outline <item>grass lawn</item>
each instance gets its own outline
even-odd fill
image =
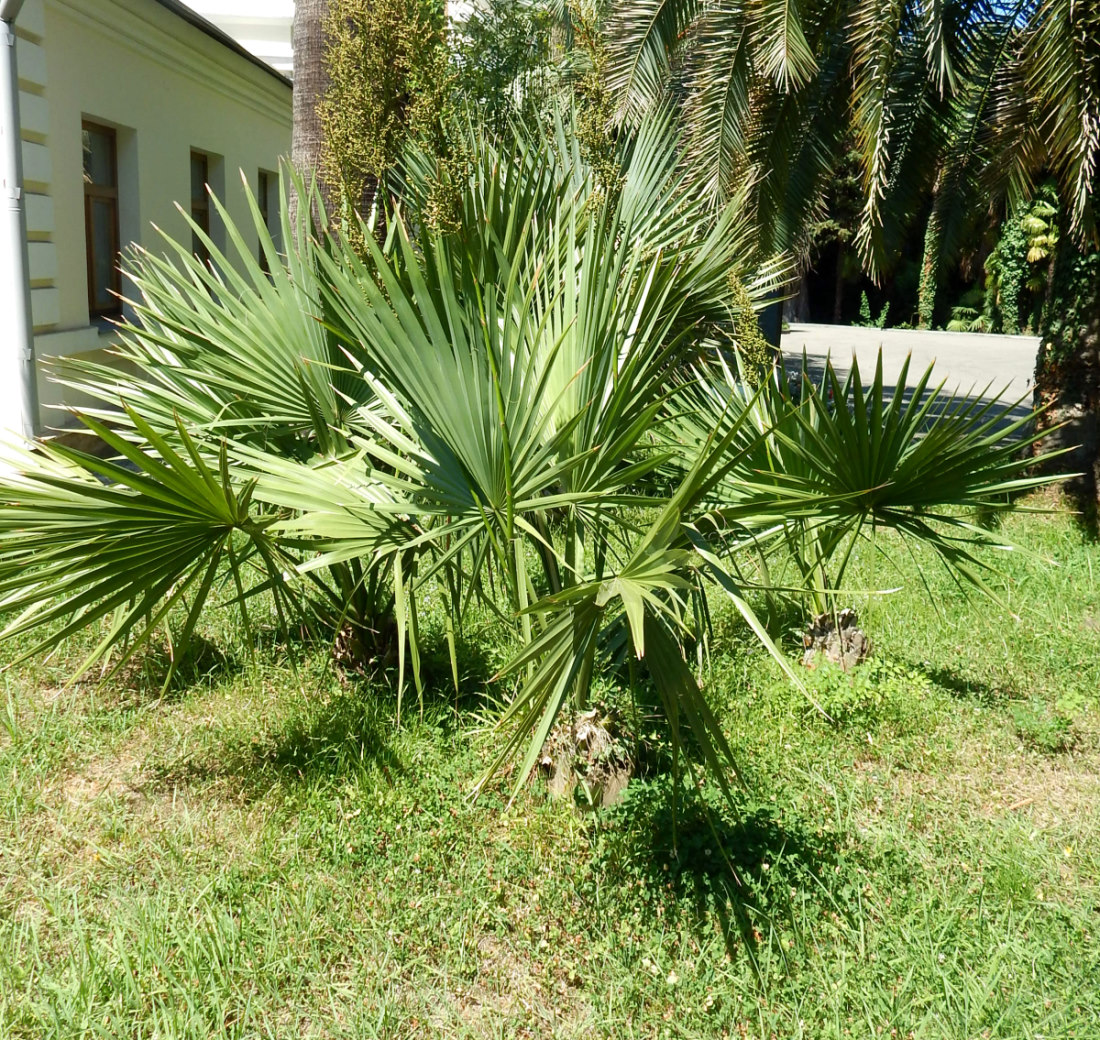
[[[584,813],[535,785],[507,812],[501,784],[473,803],[466,796],[493,749],[477,715],[484,678],[506,654],[490,623],[467,635],[468,688],[458,712],[446,692],[409,711],[398,731],[388,689],[338,683],[321,653],[290,659],[274,650],[253,663],[234,636],[211,628],[186,686],[158,699],[155,659],[104,687],[63,685],[80,653],[18,667],[0,682],[0,1038],[417,1037],[1079,1037],[1100,1037],[1100,548],[1067,516],[1015,515],[1005,533],[1036,556],[998,560],[1014,580],[1003,595],[1020,620],[960,591],[929,561],[921,561],[937,612],[918,578],[918,562],[898,555],[901,578],[865,552],[855,585],[906,590],[883,598],[854,597],[876,653],[855,679],[813,672],[810,683],[834,721],[816,715],[732,617],[717,616],[711,689],[747,781],[734,814],[707,783],[696,796],[678,795],[668,773],[634,782],[616,808]]]

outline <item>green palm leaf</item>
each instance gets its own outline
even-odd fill
[[[762,73],[772,79],[780,90],[785,92],[807,85],[819,68],[803,29],[801,5],[797,0],[756,0],[747,11],[754,24],[754,34],[758,41],[758,58]]]
[[[117,668],[145,645],[178,605],[185,615],[165,683],[170,681],[214,585],[231,576],[246,630],[250,625],[244,599],[244,563],[249,562],[263,574],[283,605],[291,598],[281,579],[284,558],[267,533],[274,518],[251,507],[251,484],[239,485],[231,478],[224,447],[218,468],[211,468],[182,424],[176,426],[179,450],[130,409],[126,415],[147,446],[142,450],[94,419],[85,418],[86,428],[118,453],[119,461],[108,461],[56,444],[26,455],[20,472],[6,481],[0,528],[5,548],[0,553],[0,604],[19,614],[1,633],[6,638],[46,626],[50,629],[20,660],[60,645],[70,635],[104,618],[110,618],[107,634],[88,655],[74,678],[105,658],[117,644],[128,644],[113,666]]]
[[[314,251],[304,247],[309,233],[308,210],[303,206],[296,225],[291,225],[284,203],[281,240],[298,246],[281,255],[246,184],[253,234],[257,237],[265,264],[217,199],[211,200],[224,225],[230,250],[223,253],[210,239],[206,243],[211,263],[205,264],[185,246],[165,237],[166,257],[137,249],[128,259],[127,274],[141,297],[132,304],[138,324],[121,327],[120,367],[71,358],[59,366],[60,381],[105,403],[94,415],[113,422],[121,399],[165,432],[171,432],[175,416],[217,434],[256,441],[279,439],[289,448],[296,441],[320,438],[327,451],[333,429],[340,429],[349,391],[364,388],[341,381],[342,357],[324,323]],[[297,189],[307,198],[310,194],[300,182]],[[291,184],[283,180],[284,201]]]

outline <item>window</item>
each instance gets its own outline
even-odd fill
[[[190,159],[191,195],[190,211],[193,222],[208,236],[210,235],[210,201],[206,186],[209,182],[209,157],[203,153],[192,151]],[[210,260],[209,250],[198,234],[192,231],[192,250],[204,263]]]
[[[89,312],[92,317],[108,317],[121,315],[119,260],[119,237],[117,144],[115,129],[84,121],[82,125],[83,169]]]
[[[258,173],[257,190],[257,203],[264,226],[272,236],[276,249],[278,249],[278,232],[277,223],[278,205],[277,200],[278,180],[276,175],[261,169]],[[268,258],[262,246],[259,246],[258,257],[261,268],[266,272],[268,271]]]

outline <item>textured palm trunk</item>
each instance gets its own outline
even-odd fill
[[[836,258],[833,310],[833,324],[841,324],[843,317],[844,273],[844,243],[838,242]]]
[[[324,24],[330,0],[296,0],[293,23],[294,83],[293,99],[292,165],[307,181],[316,175],[325,207],[331,210],[332,191],[320,178],[323,134],[318,104],[325,94],[328,80],[325,61]],[[292,207],[296,207],[296,200],[292,199]]]

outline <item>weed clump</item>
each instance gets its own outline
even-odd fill
[[[1071,750],[1077,741],[1077,735],[1071,715],[1060,705],[1052,707],[1037,698],[1032,698],[1028,703],[1016,707],[1013,712],[1013,720],[1017,736],[1026,747],[1043,754],[1054,755]]]
[[[913,714],[914,709],[927,695],[928,677],[916,669],[910,669],[886,660],[873,658],[855,671],[824,661],[812,672],[807,685],[809,693],[819,708],[825,712],[834,727],[873,726],[883,722],[902,722]],[[806,710],[816,715],[818,710],[807,705]]]

